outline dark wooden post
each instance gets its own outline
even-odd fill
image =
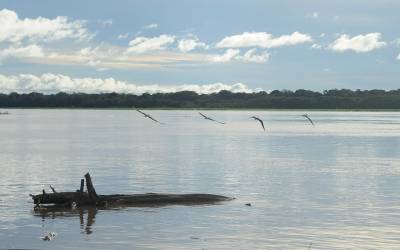
[[[85,183],[84,179],[81,179],[80,189],[79,192],[82,193],[83,193],[84,189],[84,181]]]
[[[57,193],[55,189],[50,185],[49,185],[51,189],[53,192],[53,193]]]
[[[92,201],[97,202],[99,198],[92,183],[91,178],[89,173],[88,173],[84,176],[86,180],[86,185],[89,197]]]

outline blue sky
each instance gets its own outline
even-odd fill
[[[149,1],[16,1],[0,0],[0,92],[28,92],[35,91],[48,93],[61,91],[72,92],[126,92],[133,93],[193,90],[204,94],[224,89],[249,92],[261,90],[286,89],[304,89],[319,90],[338,88],[363,89],[399,89],[400,63],[400,32],[396,25],[400,22],[400,1],[391,0],[315,1],[234,1],[230,0],[176,1],[153,0]]]

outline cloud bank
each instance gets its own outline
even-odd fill
[[[44,54],[43,49],[39,46],[34,44],[23,47],[11,47],[4,49],[0,49],[0,65],[2,61],[3,60],[11,57],[16,58],[40,58],[44,56]]]
[[[0,13],[0,65],[9,62],[50,65],[83,66],[99,71],[118,69],[165,69],[218,63],[225,64],[232,62],[249,63],[267,63],[270,59],[270,52],[275,48],[286,46],[291,46],[308,43],[312,49],[327,50],[338,52],[352,51],[358,53],[366,53],[387,46],[400,45],[399,39],[389,42],[382,41],[382,34],[377,32],[357,35],[352,37],[346,34],[340,34],[334,40],[326,41],[320,41],[326,34],[315,35],[315,41],[310,34],[301,33],[297,31],[279,36],[275,36],[266,32],[254,32],[249,31],[228,36],[219,40],[205,43],[194,34],[189,33],[185,35],[173,34],[160,34],[152,36],[139,36],[131,38],[132,31],[119,34],[115,39],[128,39],[115,44],[107,42],[95,41],[93,33],[89,32],[87,23],[92,21],[76,20],[62,16],[51,18],[40,17],[26,18],[20,18],[14,10],[2,9]],[[114,25],[112,19],[97,20],[97,25],[104,26]],[[152,33],[160,26],[156,23],[151,23],[141,29],[153,29]],[[319,18],[319,12],[311,12],[306,17]],[[400,61],[400,55],[395,54],[396,59]]]
[[[20,19],[16,12],[6,9],[0,10],[0,42],[6,42],[19,43],[24,40],[46,42],[68,38],[81,40],[93,38],[93,35],[89,33],[85,26],[85,21],[80,20],[70,21],[67,17],[59,16],[53,19],[50,19],[42,17],[38,17],[34,19],[24,18],[26,19]]]
[[[88,31],[86,20],[72,20],[68,17],[60,16],[53,18],[38,17],[32,18],[20,18],[13,10],[4,9],[0,11],[0,63],[5,63],[10,59],[15,59],[19,62],[33,63],[37,64],[76,65],[88,66],[100,71],[111,69],[152,68],[212,63],[226,63],[234,61],[244,63],[266,63],[271,55],[266,51],[257,52],[256,48],[270,48],[293,45],[312,41],[311,36],[297,32],[287,35],[275,37],[265,32],[245,32],[241,34],[226,37],[217,43],[209,44],[204,43],[194,34],[188,34],[184,36],[165,34],[151,37],[139,36],[132,39],[125,45],[115,45],[104,43],[93,42],[94,35]],[[61,39],[64,43],[67,38],[76,41],[91,41],[83,45],[86,47],[80,47],[82,43],[74,43],[70,45],[63,43],[57,44]],[[98,20],[97,24],[103,27],[113,25],[113,19]],[[142,29],[158,29],[158,23],[151,23]],[[128,39],[130,32],[118,34],[117,39]],[[249,47],[249,50],[241,52],[239,48]],[[220,51],[225,48],[225,52]]]
[[[193,50],[197,48],[202,48],[207,49],[208,47],[205,43],[201,42],[200,41],[197,36],[192,35],[187,38],[186,38],[179,40],[178,44],[178,48],[180,51],[185,53]]]
[[[113,78],[73,78],[65,75],[48,73],[37,76],[31,74],[9,75],[4,75],[0,74],[0,93],[9,93],[14,92],[23,93],[38,92],[48,94],[63,92],[71,93],[75,92],[88,93],[107,93],[111,92],[122,93],[140,94],[147,93],[169,93],[183,91],[193,91],[202,94],[218,93],[222,90],[227,90],[236,93],[240,92],[249,93],[259,91],[261,90],[259,89],[254,90],[242,83],[228,84],[221,83],[205,84],[200,85],[196,84],[170,85],[166,86],[157,84],[146,85],[142,85],[116,80]]]
[[[363,35],[359,35],[352,37],[346,34],[342,34],[339,38],[329,45],[329,49],[338,52],[342,52],[350,50],[359,53],[365,53],[377,49],[384,47],[387,43],[381,40],[381,33],[370,33]]]

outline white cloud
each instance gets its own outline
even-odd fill
[[[164,35],[166,34],[151,38],[145,37],[138,37],[130,41],[129,44],[130,47],[127,50],[128,53],[143,53],[151,51],[164,50],[165,50],[168,45],[172,44],[175,40],[175,36],[169,35]]]
[[[146,29],[154,29],[158,28],[158,24],[154,23],[148,25],[142,28]]]
[[[232,60],[237,56],[239,55],[240,51],[239,49],[227,49],[224,54],[220,55],[213,55],[210,57],[211,61],[216,62],[218,62],[223,63],[228,62]]]
[[[93,47],[95,48],[89,47],[85,47],[77,52],[76,55],[77,56],[81,59],[82,62],[86,62],[87,65],[92,67],[96,67],[96,68],[100,66],[102,62],[100,61],[102,60],[98,59],[102,57],[99,55],[102,55],[107,52],[99,47]]]
[[[397,57],[397,60],[400,60],[400,53]]]
[[[34,45],[29,45],[25,47],[10,47],[5,49],[1,49],[0,52],[0,62],[5,59],[10,58],[32,58],[34,57],[39,58],[44,56],[44,53],[41,47],[37,45],[33,44]]]
[[[269,53],[265,51],[260,54],[256,54],[256,49],[249,49],[244,55],[239,57],[238,59],[243,61],[246,62],[263,63],[267,62],[269,58],[270,54]]]
[[[191,35],[187,38],[186,38],[179,40],[178,44],[178,48],[180,51],[185,53],[193,50],[197,48],[203,48],[207,49],[208,47],[205,43],[201,42],[200,41],[196,36],[192,35]]]
[[[31,63],[50,65],[64,65],[75,66],[94,67],[97,71],[99,68],[116,69],[151,69],[170,68],[194,65],[208,63],[210,62],[208,54],[192,53],[184,53],[172,51],[160,51],[156,53],[132,54],[126,53],[126,48],[101,44],[100,46],[92,47],[85,47],[77,51],[65,50],[57,50],[56,52],[46,49],[44,56],[39,58],[35,57],[23,58],[22,60]]]
[[[97,21],[99,22],[101,26],[106,27],[111,26],[113,24],[113,20],[111,19],[107,19],[105,20],[101,20]]]
[[[99,52],[100,48],[101,47],[94,47],[96,48],[89,47],[85,47],[78,51],[78,54],[82,56],[91,56],[95,55]]]
[[[26,39],[30,41],[39,41],[44,42],[59,40],[67,38],[77,39],[80,40],[89,39],[93,37],[87,30],[85,26],[85,21],[80,20],[74,21],[69,21],[67,17],[59,16],[53,19],[49,19],[42,17],[38,17],[34,19],[24,18],[26,19],[20,19],[16,12],[6,9],[0,10],[0,42],[8,42],[19,43]]]
[[[317,19],[319,17],[319,13],[317,12],[313,12],[306,15],[307,18]]]
[[[310,42],[312,41],[312,37],[306,34],[298,33],[300,32],[295,32],[289,35],[284,35],[274,38],[271,34],[264,32],[244,32],[243,34],[230,36],[224,38],[219,42],[217,43],[216,48],[229,48],[252,47],[271,48],[276,47],[294,45],[302,43]]]
[[[314,49],[322,49],[322,45],[318,44],[314,43],[316,44],[312,44],[311,48]]]
[[[129,35],[129,33],[126,33],[118,35],[118,37],[116,38],[121,39],[127,39]]]
[[[70,93],[74,92],[91,93],[105,93],[109,92],[126,93],[139,94],[146,93],[168,93],[182,91],[194,91],[200,94],[205,94],[216,93],[222,90],[227,90],[233,92],[244,92],[248,93],[256,91],[242,83],[230,84],[219,83],[207,84],[194,84],[172,85],[167,86],[158,84],[142,85],[131,83],[124,81],[119,81],[112,78],[72,78],[65,75],[49,73],[37,76],[29,74],[11,75],[8,76],[0,74],[0,91],[3,93],[17,92],[21,93],[38,92],[47,94],[61,92],[59,91]]]
[[[91,60],[86,63],[90,66],[96,67],[101,64],[101,61],[99,60]]]
[[[347,36],[349,35],[343,34],[331,44],[329,45],[329,49],[334,51],[343,52],[349,50],[354,51],[358,53],[362,53],[369,52],[373,50],[378,49],[385,46],[387,42],[381,41],[381,33],[370,33],[365,35],[359,35],[352,37]]]
[[[31,45],[23,47],[14,46],[7,49],[0,50],[0,61],[13,57],[25,62],[32,64],[57,65],[79,66],[93,68],[98,71],[106,69],[121,69],[125,70],[136,69],[159,69],[163,68],[167,69],[187,67],[191,67],[197,65],[203,65],[212,62],[217,62],[221,63],[233,61],[249,62],[254,63],[262,63],[268,61],[270,55],[266,52],[258,52],[254,49],[249,50],[241,55],[239,49],[229,49],[220,54],[196,53],[182,53],[178,51],[157,51],[157,53],[127,53],[127,48],[100,44],[102,45],[85,47],[79,50],[71,51],[70,49],[64,50],[53,50],[43,48],[37,45]]]
[[[247,51],[244,55],[240,55],[240,50],[238,49],[227,49],[224,54],[220,55],[209,55],[209,59],[211,62],[224,63],[230,62],[233,61],[237,61],[255,63],[263,63],[268,62],[270,54],[266,51],[261,52],[263,53],[258,54],[256,53],[256,49],[251,49]]]

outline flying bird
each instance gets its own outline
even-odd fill
[[[249,118],[252,118],[257,121],[259,121],[261,125],[265,132],[265,128],[264,125],[263,120],[262,120],[259,118],[255,116],[253,116]]]
[[[159,123],[160,124],[164,124],[160,122],[148,114],[145,113],[137,109],[136,110],[136,111],[144,115],[144,117],[148,118],[154,121],[155,122]]]
[[[313,125],[311,126],[315,126],[313,121],[312,120],[308,115],[309,114],[304,114],[300,116],[304,117],[309,120],[309,122]]]
[[[205,119],[216,122],[222,124],[226,124],[223,122],[221,122],[213,119],[205,115],[200,112],[198,113]]]

